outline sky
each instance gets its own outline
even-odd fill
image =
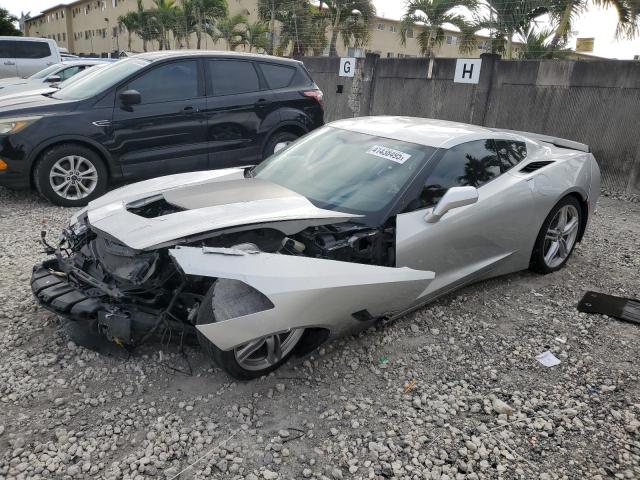
[[[616,41],[614,35],[616,24],[616,16],[614,11],[598,8],[591,6],[586,14],[582,15],[576,26],[577,37],[595,37],[594,55],[612,58],[625,59],[632,59],[634,55],[640,55],[640,38],[630,41]],[[43,9],[62,3],[69,3],[69,0],[0,0],[0,6],[7,9],[16,16],[20,16],[20,13],[30,11],[32,16],[37,14]],[[374,0],[379,15],[395,19],[401,18],[403,12],[404,0]],[[570,42],[570,48],[575,47],[575,37]]]

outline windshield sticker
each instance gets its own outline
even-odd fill
[[[401,164],[405,163],[411,156],[410,154],[407,154],[400,151],[381,146],[375,145],[369,149],[366,153],[390,160],[396,163]]]

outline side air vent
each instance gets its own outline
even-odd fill
[[[554,162],[552,161],[535,161],[537,162],[532,162],[526,165],[519,170],[520,172],[527,173],[531,173]]]

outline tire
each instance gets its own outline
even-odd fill
[[[236,379],[244,381],[253,379],[266,375],[284,364],[294,352],[304,333],[304,329],[297,329],[286,333],[265,337],[249,343],[229,351],[223,351],[216,346],[197,329],[199,342],[204,352],[208,355],[215,365],[221,368],[228,374]],[[240,281],[223,279],[218,279],[210,288],[204,298],[198,312],[197,319],[197,325],[208,324],[257,312],[273,307],[270,301],[261,293]],[[277,337],[280,347],[280,356],[262,364],[260,359],[264,352],[268,359],[269,345],[272,345]],[[245,347],[251,348],[261,342],[265,342],[253,353],[244,361],[239,361],[239,355]]]
[[[274,154],[275,148],[277,144],[282,143],[290,143],[296,140],[299,136],[294,133],[286,131],[276,132],[272,137],[270,137],[264,148],[263,152],[262,161]]]
[[[79,207],[100,196],[106,191],[108,180],[108,173],[102,158],[93,150],[79,144],[68,143],[51,147],[44,152],[34,168],[33,176],[35,185],[40,195],[54,204],[67,207]],[[54,184],[59,186],[59,193],[54,188]],[[65,178],[65,173],[69,174]]]
[[[581,205],[574,196],[567,196],[560,200],[553,208],[545,219],[537,237],[532,254],[530,264],[530,269],[535,272],[546,274],[554,272],[562,268],[570,257],[576,244],[581,225],[584,220]],[[561,223],[562,212],[566,212],[565,226],[561,229],[557,228]],[[556,255],[550,255],[555,247]],[[555,242],[557,247],[552,246]]]

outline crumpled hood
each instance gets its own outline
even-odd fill
[[[93,229],[104,233],[129,247],[139,250],[156,248],[177,243],[182,239],[206,232],[247,225],[257,225],[267,223],[286,222],[297,231],[312,225],[346,221],[355,215],[317,208],[305,197],[272,182],[253,178],[244,178],[243,168],[218,170],[171,175],[129,185],[115,190],[93,201],[71,219],[72,224],[86,212],[89,223]],[[175,213],[149,218],[134,213],[135,209],[153,202],[165,202],[175,208]]]

